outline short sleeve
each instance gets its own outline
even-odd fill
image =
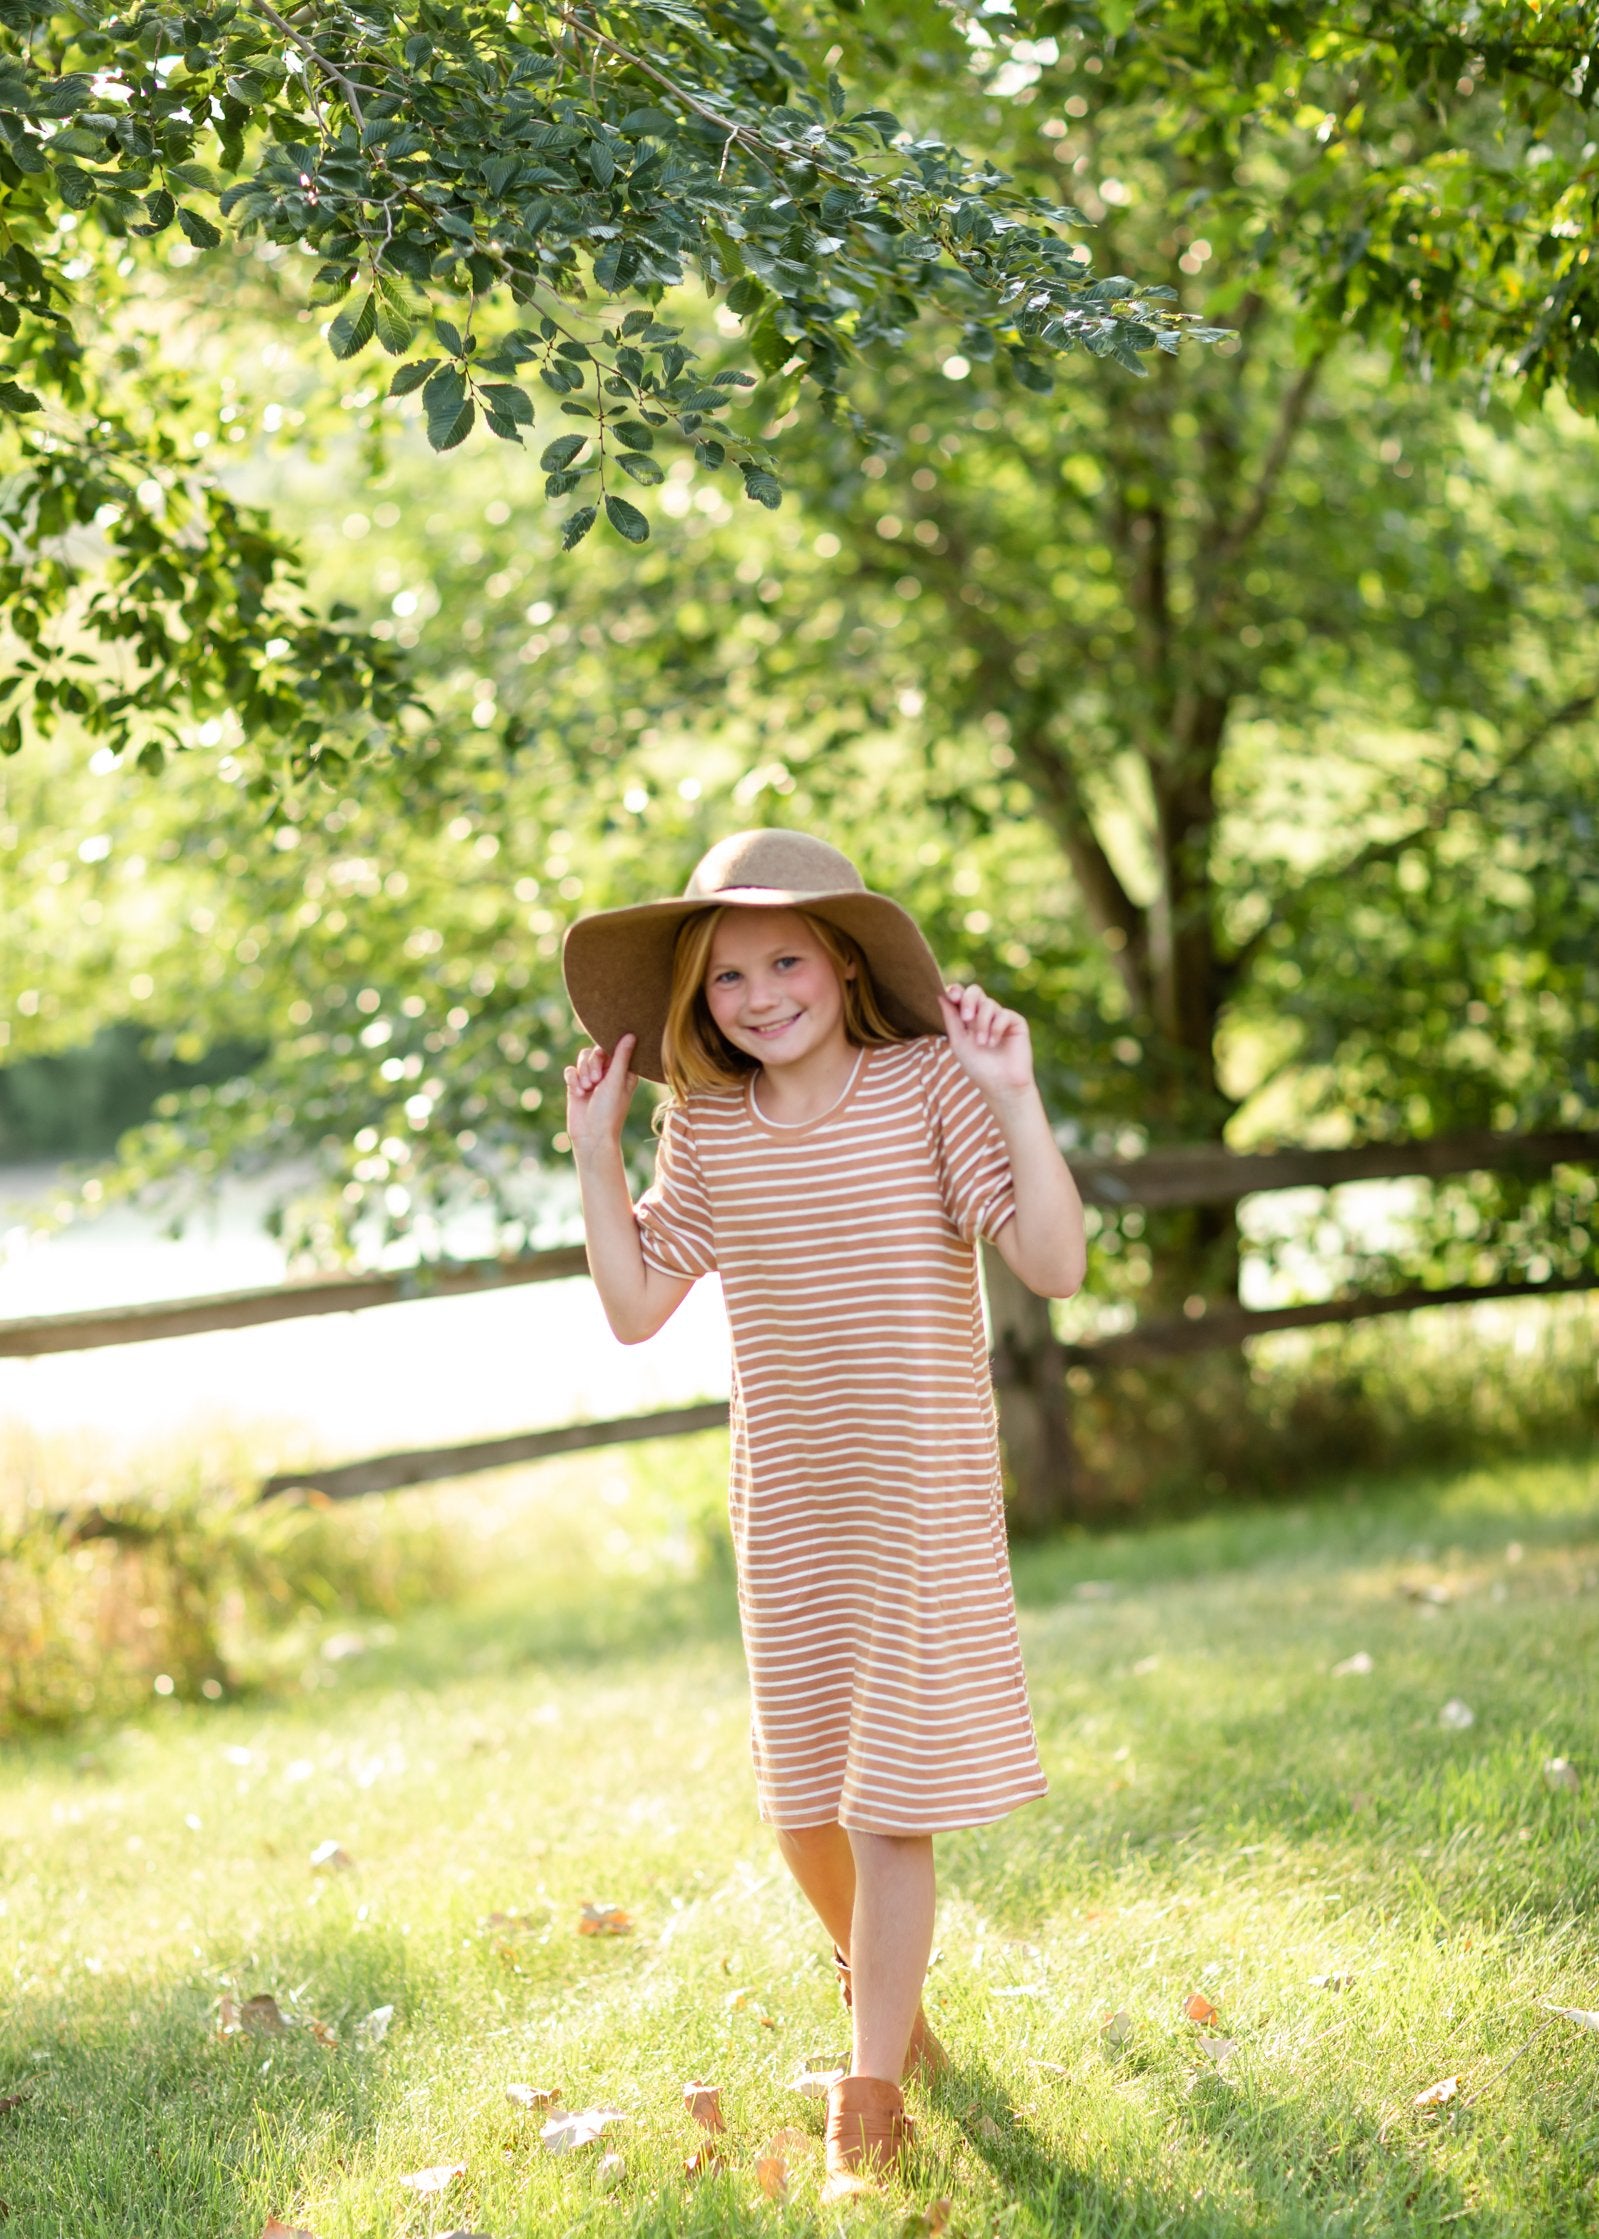
[[[1015,1210],[1013,1175],[1002,1131],[984,1097],[960,1065],[947,1039],[934,1041],[928,1072],[928,1093],[935,1133],[941,1194],[951,1221],[966,1242],[992,1238]]]
[[[714,1225],[688,1114],[683,1105],[668,1106],[658,1143],[654,1180],[634,1206],[643,1257],[648,1265],[679,1279],[693,1280],[716,1270]]]

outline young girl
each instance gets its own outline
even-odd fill
[[[760,1813],[829,1934],[853,2021],[852,2068],[828,2094],[826,2198],[868,2188],[910,2136],[900,2081],[948,2065],[919,2005],[935,1920],[933,1833],[990,1822],[1044,1792],[1017,1639],[974,1242],[989,1237],[1020,1278],[1042,1295],[1070,1296],[1084,1276],[1083,1210],[1037,1094],[1026,1022],[973,987],[944,986],[927,943],[899,905],[866,889],[849,858],[809,835],[766,829],[721,841],[697,866],[683,897],[580,919],[569,931],[564,961],[572,1003],[595,1041],[567,1070],[568,1126],[582,1191],[590,1267],[613,1331],[628,1344],[655,1334],[701,1275],[720,1271],[733,1341],[731,1520],[752,1699],[752,1740]],[[668,1084],[654,1184],[632,1204],[619,1143],[637,1075]]]

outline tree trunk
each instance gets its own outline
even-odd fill
[[[992,1246],[984,1247],[984,1275],[995,1360],[996,1393],[1011,1523],[1018,1536],[1032,1536],[1074,1519],[1076,1504],[1075,1472],[1061,1352],[1051,1324],[1048,1301],[1035,1295],[1010,1269]]]

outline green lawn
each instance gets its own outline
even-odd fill
[[[777,2127],[819,2129],[820,2105],[787,2088],[796,2064],[846,2049],[827,1951],[754,1815],[732,1585],[703,1522],[724,1457],[712,1439],[525,1472],[497,1486],[443,1494],[483,1583],[281,1699],[197,1709],[160,1702],[145,1723],[96,1740],[11,1748],[0,1815],[0,2096],[0,2190],[8,2239],[254,2239],[271,2213],[329,2239],[392,2233],[654,2233],[889,2228],[948,2194],[952,2235],[1590,2234],[1599,2222],[1599,2036],[1541,2007],[1599,2008],[1599,1469],[1573,1459],[1346,1490],[1301,1507],[1023,1551],[1016,1572],[1049,1795],[1002,1825],[940,1839],[942,1902],[929,2002],[956,2065],[922,2115],[908,2184],[881,2209],[818,2210],[819,2151],[796,2153],[788,2199],[763,2198],[752,2164]],[[598,2146],[554,2156],[504,2090],[519,2081],[624,2114],[606,2135],[626,2171],[602,2186]],[[688,2180],[687,2080],[723,2086],[728,2167]],[[217,2035],[218,2001],[269,1991],[301,2021],[284,2036]],[[631,1935],[579,1936],[584,1900],[626,1906]],[[466,2173],[431,2199],[401,2188],[402,2173],[462,2161]],[[383,2005],[395,2013],[382,2043],[360,2045],[356,2024]],[[315,1873],[312,1850],[338,1841],[354,1867]],[[1453,2075],[1455,2099],[1424,2112],[1415,2095]],[[1546,1781],[1548,1758],[1577,1766],[1576,1790]],[[1439,1723],[1452,1697],[1475,1713],[1469,1727]],[[1218,2010],[1203,2026],[1184,2012],[1196,1992]],[[1331,1675],[1363,1651],[1370,1673]]]

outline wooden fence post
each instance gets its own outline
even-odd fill
[[[1041,1533],[1072,1518],[1075,1499],[1075,1470],[1064,1377],[1065,1357],[1053,1330],[1048,1301],[1036,1295],[1009,1268],[992,1245],[984,1245],[983,1265],[994,1355],[996,1396],[1012,1526],[1021,1537]]]

